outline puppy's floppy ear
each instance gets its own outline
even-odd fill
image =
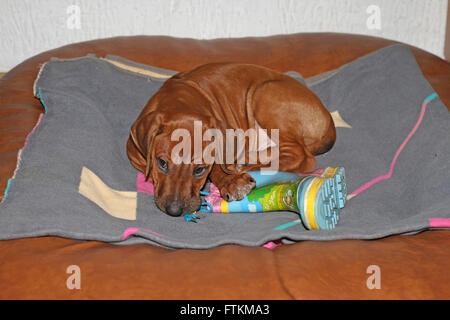
[[[226,161],[226,131],[227,127],[225,123],[224,122],[219,120],[214,117],[209,117],[209,128],[219,130],[222,134],[222,146],[221,150],[222,154],[215,159],[219,161],[219,163],[217,163],[225,173],[230,174],[237,173],[238,171],[235,164],[227,164]]]
[[[161,112],[151,112],[151,113],[140,115],[130,129],[130,135],[127,144],[127,153],[134,167],[144,173],[147,181],[149,179],[152,166],[153,145],[155,137],[160,133],[162,116]]]

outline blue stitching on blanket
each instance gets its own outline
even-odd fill
[[[42,104],[44,108],[44,114],[48,113],[47,112],[47,107],[45,103],[42,98],[41,88],[38,88],[37,94],[39,98],[39,99]]]
[[[1,202],[4,202],[8,194],[9,189],[11,184],[12,178],[9,178],[7,184],[7,186],[4,192],[4,195]]]
[[[9,178],[7,184],[6,188],[4,192],[2,200],[1,199],[0,203],[3,203],[7,197],[8,196],[8,192],[10,188],[11,183],[13,179],[14,178]],[[41,88],[38,88],[37,94],[41,102],[44,107],[44,114],[48,113],[47,112],[47,107],[45,103],[42,98]],[[20,160],[20,159],[17,160],[16,169],[19,164]],[[21,150],[26,146],[24,144],[24,146]],[[20,153],[20,150],[19,151]]]

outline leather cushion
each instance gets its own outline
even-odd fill
[[[142,245],[122,247],[98,242],[82,242],[54,237],[46,237],[0,241],[0,281],[3,285],[0,294],[1,299],[28,298],[78,298],[221,299],[353,298],[450,298],[449,274],[450,258],[446,251],[450,244],[450,231],[429,231],[413,236],[396,236],[374,241],[347,240],[327,242],[306,241],[278,247],[274,250],[229,245],[207,250],[181,250],[173,251]],[[71,58],[93,53],[101,57],[112,54],[143,63],[174,70],[185,70],[211,61],[235,61],[261,64],[280,71],[296,70],[306,78],[333,69],[360,56],[394,43],[388,40],[364,36],[326,33],[316,34],[311,33],[259,38],[196,40],[154,36],[119,37],[74,44],[46,52],[29,59],[8,72],[0,81],[0,194],[5,189],[7,180],[12,176],[16,163],[17,151],[22,148],[26,137],[43,109],[32,93],[32,87],[41,63],[52,57]],[[450,106],[450,64],[439,58],[416,48],[411,48],[426,77],[446,105]],[[69,290],[66,285],[67,269],[71,265],[78,265],[81,270],[81,290]],[[366,271],[369,265],[379,265],[381,272],[381,290],[369,290],[365,284],[369,275]]]

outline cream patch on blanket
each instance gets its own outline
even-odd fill
[[[92,171],[85,167],[82,168],[82,169],[79,187],[79,193],[87,198],[96,204],[111,216],[122,219],[131,220],[136,220],[137,192],[121,191],[114,190],[109,187],[96,175]]]

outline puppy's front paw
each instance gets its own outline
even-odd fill
[[[255,180],[247,173],[236,174],[226,175],[222,180],[219,186],[216,186],[219,188],[222,198],[229,202],[237,200],[241,200],[249,194],[251,190],[255,188],[256,184]]]

